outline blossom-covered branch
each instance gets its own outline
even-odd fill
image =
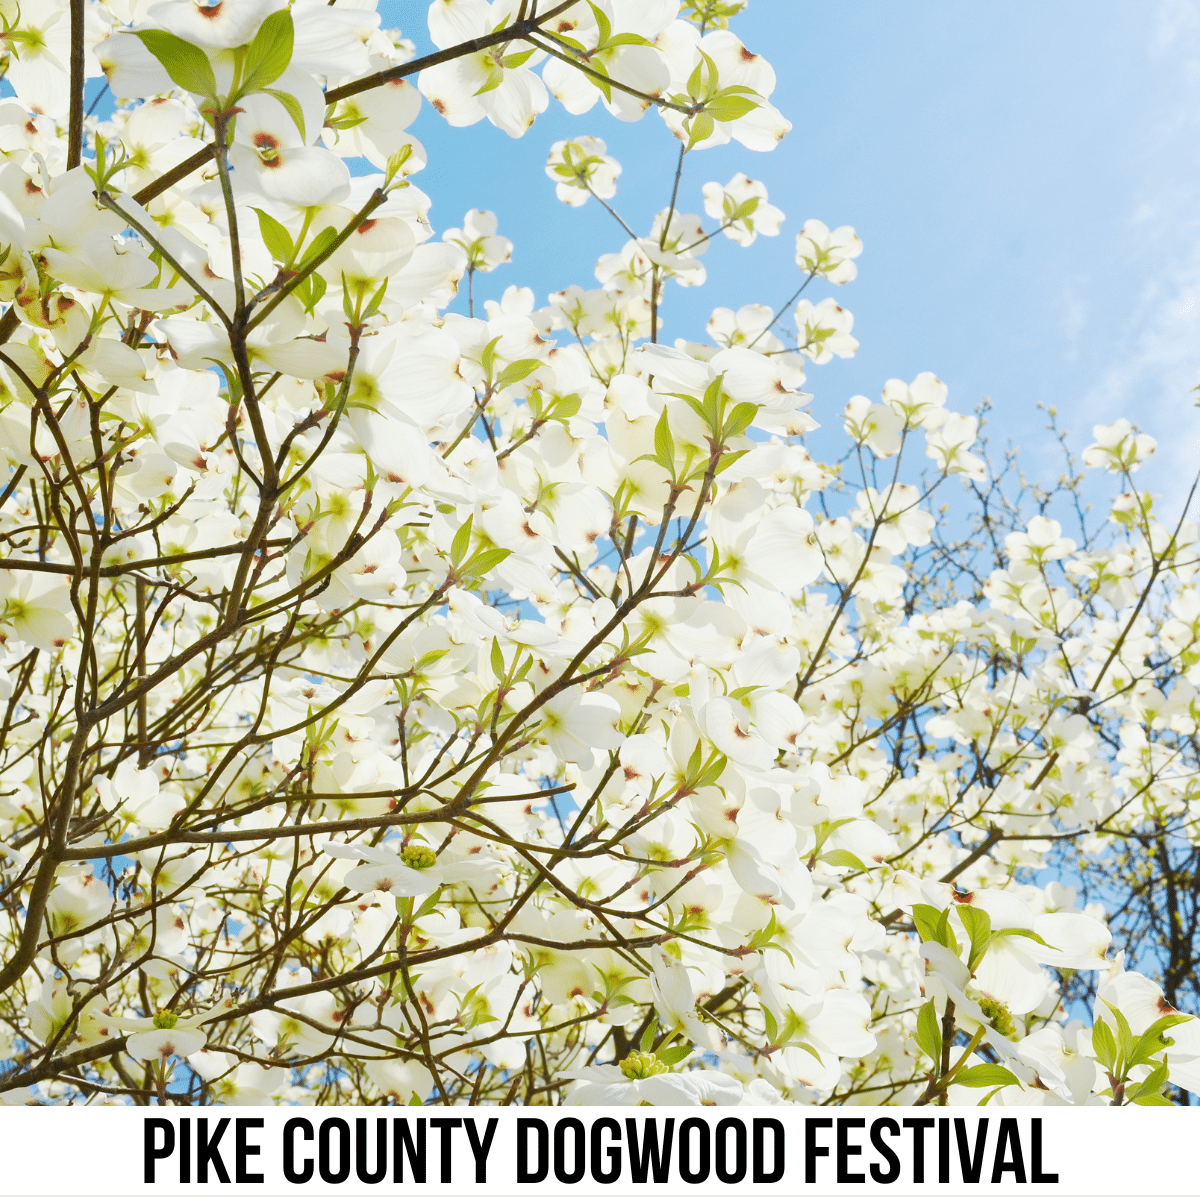
[[[5,1103],[1158,1104],[1200,1082],[1198,1022],[1171,1009],[1132,943],[1128,970],[1097,906],[1052,878],[1069,853],[1100,863],[1110,848],[1144,846],[1174,889],[1196,789],[1196,529],[1183,513],[1161,523],[1133,475],[1155,446],[1127,422],[1098,428],[1084,460],[1121,480],[1106,534],[1089,525],[1073,461],[1055,492],[1024,493],[980,445],[980,417],[954,412],[933,373],[843,403],[804,391],[809,373],[859,347],[835,289],[854,280],[863,246],[853,229],[809,219],[798,229],[790,300],[714,310],[704,332],[673,329],[673,288],[705,283],[704,257],[778,235],[786,216],[743,171],[724,183],[695,177],[713,145],[770,152],[791,127],[771,102],[775,72],[729,28],[740,0],[433,0],[424,58],[366,3],[55,0],[7,18],[4,41],[14,117],[0,146],[0,808],[0,1101]],[[476,300],[476,284],[521,254],[479,208],[437,235],[415,177],[456,128],[485,120],[518,138],[555,100],[569,113],[634,122],[653,111],[675,137],[661,209],[647,228],[618,214],[619,164],[591,132],[554,142],[545,164],[559,201],[607,208],[619,241],[599,248],[595,285]],[[428,150],[408,131],[426,102],[445,120]],[[837,462],[818,460],[817,420],[846,440]],[[1187,949],[1173,937],[1172,1000]]]

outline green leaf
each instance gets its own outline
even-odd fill
[[[669,393],[667,394],[681,400],[707,425],[708,423],[708,414],[700,401],[693,397],[680,394]]]
[[[655,1055],[668,1066],[673,1066],[681,1061],[691,1053],[691,1047],[685,1043],[671,1047],[658,1050]]]
[[[1092,1034],[1092,1042],[1094,1051],[1101,1064],[1111,1071],[1114,1067],[1117,1055],[1116,1042],[1111,1029],[1107,1022],[1097,1021],[1093,1027]]]
[[[1175,1105],[1162,1094],[1149,1094],[1151,1095],[1138,1096],[1131,1101],[1134,1104],[1145,1106],[1167,1106],[1174,1107]]]
[[[412,155],[412,144],[404,144],[395,153],[388,158],[385,176],[385,185],[389,185]]]
[[[557,33],[554,39],[565,47],[575,51],[582,55],[588,53],[588,48],[579,40],[562,33]]]
[[[424,1102],[415,1091],[411,1095],[408,1106],[423,1106]]]
[[[283,73],[291,61],[294,42],[294,24],[290,11],[285,8],[270,14],[262,23],[247,50],[241,95],[263,90]]]
[[[1160,1062],[1142,1082],[1129,1084],[1126,1090],[1126,1095],[1130,1099],[1162,1092],[1168,1082],[1168,1065],[1164,1062]]]
[[[507,366],[494,381],[494,388],[498,390],[521,381],[545,364],[541,360],[534,358],[515,360]]]
[[[1103,1001],[1113,1014],[1117,1023],[1117,1043],[1123,1057],[1127,1060],[1133,1052],[1136,1040],[1125,1016],[1113,1005],[1107,1001]]]
[[[766,925],[761,929],[754,932],[746,943],[751,949],[760,950],[772,945],[781,931],[779,924],[774,912],[771,912]]]
[[[1143,1037],[1151,1033],[1159,1034],[1172,1027],[1196,1019],[1190,1015],[1180,1012],[1171,1012],[1161,1017],[1156,1021],[1143,1033]]]
[[[629,45],[640,46],[653,46],[653,42],[640,35],[630,32],[626,32],[614,36],[608,39],[606,48],[612,48]]]
[[[821,861],[826,864],[832,866],[846,867],[864,871],[868,869],[861,859],[850,851],[845,849],[836,849],[821,855]]]
[[[957,956],[960,952],[960,945],[952,930],[949,918],[949,909],[941,915],[936,931],[940,943],[949,949]]]
[[[657,1017],[653,1017],[643,1033],[640,1040],[639,1047],[641,1051],[646,1052],[652,1049],[657,1030],[658,1022]]]
[[[959,954],[960,948],[949,923],[949,915],[947,911],[940,911],[927,904],[919,904],[913,906],[913,920],[922,941],[939,944],[949,949],[955,954]]]
[[[476,96],[482,95],[498,88],[503,79],[503,71],[499,69],[492,69],[488,73],[483,83],[474,94]]]
[[[331,226],[326,226],[317,233],[305,251],[304,263],[306,264],[320,257],[337,239],[338,231]]]
[[[733,197],[726,193],[723,203],[724,218],[729,221],[741,220],[753,215],[760,203],[760,197],[752,196],[740,203],[736,203]]]
[[[349,287],[344,270],[340,275],[343,311],[348,325],[353,325],[357,321],[356,304],[357,292],[353,292]]]
[[[806,1042],[792,1042],[793,1046],[808,1053],[815,1058],[817,1062],[823,1066],[824,1062],[821,1056],[813,1046]]]
[[[724,372],[715,378],[706,388],[703,397],[701,412],[701,416],[707,427],[715,436],[718,432],[722,413],[724,396],[723,389]]]
[[[598,37],[598,47],[606,46],[611,35],[611,24],[605,12],[596,4],[589,0],[589,5],[597,25]]]
[[[464,568],[464,573],[472,577],[479,578],[485,576],[511,554],[511,550],[500,548],[491,548],[478,552]]]
[[[582,401],[578,394],[573,393],[558,398],[553,405],[552,414],[555,419],[564,421],[576,415],[580,410]]]
[[[459,566],[465,559],[470,546],[473,520],[473,516],[468,516],[467,520],[457,530],[451,543],[451,560],[454,566]]]
[[[779,1045],[777,1040],[779,1031],[777,1020],[771,1011],[764,1006],[761,1010],[764,1023],[764,1031],[769,1045]]]
[[[314,272],[304,278],[302,282],[296,286],[293,293],[301,303],[307,312],[311,314],[324,295],[327,288],[327,282],[323,276]]]
[[[506,69],[514,69],[524,65],[527,60],[536,52],[533,48],[529,50],[514,53],[504,56],[501,60],[501,66]]]
[[[942,1046],[942,1035],[939,1020],[934,1002],[930,1000],[920,1007],[918,1014],[915,1038],[919,1047],[934,1063],[935,1067],[941,1062]]]
[[[741,402],[735,406],[726,421],[724,432],[724,438],[740,436],[744,433],[757,414],[758,406],[748,402]]]
[[[353,128],[365,122],[370,118],[361,115],[355,116],[346,115],[327,119],[326,125],[339,131]]]
[[[743,456],[750,452],[747,448],[723,456],[717,468],[716,474],[719,474],[727,468],[735,463]]]
[[[925,942],[938,942],[936,933],[942,912],[930,905],[924,904],[917,904],[913,906],[912,915],[914,925],[921,940]]]
[[[307,136],[302,107],[296,97],[281,90],[265,87],[260,90],[276,99],[286,111],[298,130],[302,139],[307,143]]]
[[[704,768],[695,780],[695,785],[698,789],[714,785],[724,772],[728,762],[726,756],[718,753]]]
[[[433,912],[437,906],[440,900],[444,889],[440,888],[425,899],[417,910],[413,915],[412,920],[416,921]]]
[[[665,405],[656,424],[654,435],[655,461],[669,472],[674,473],[675,447],[668,420],[667,410]]]
[[[704,141],[712,135],[715,130],[715,122],[713,117],[705,110],[699,113],[684,124],[689,135],[686,147],[689,151],[698,144]]]
[[[589,64],[592,73],[588,75],[589,81],[599,90],[606,101],[612,103],[612,89],[608,79],[607,70],[602,59],[593,59]]]
[[[212,100],[216,100],[216,83],[211,64],[206,54],[198,47],[168,32],[159,30],[143,30],[136,33],[146,47],[163,66],[174,83],[185,90]]]
[[[273,258],[283,264],[289,264],[294,253],[294,245],[290,234],[280,222],[261,209],[255,208],[262,238]]]
[[[1186,1015],[1179,1013],[1166,1015],[1155,1022],[1142,1033],[1131,1050],[1127,1067],[1133,1067],[1152,1060],[1155,1055],[1173,1043],[1173,1039],[1164,1036],[1167,1029],[1189,1019]]]
[[[388,285],[388,279],[385,278],[362,314],[362,320],[366,321],[377,314],[385,297]]]
[[[1009,927],[995,931],[993,938],[997,939],[1007,937],[1020,937],[1035,941],[1038,944],[1056,950],[1039,935],[1030,929],[1014,927]]]
[[[490,655],[490,663],[493,673],[497,679],[503,681],[505,677],[506,672],[503,654],[497,638],[493,637]]]
[[[715,121],[723,122],[732,122],[737,120],[760,107],[759,103],[744,96],[721,94],[709,101],[705,107],[705,112],[711,116]]]
[[[697,97],[706,101],[717,95],[720,88],[719,72],[715,61],[702,50],[698,50],[703,65],[707,71],[707,77],[703,86],[703,94]],[[726,93],[749,91],[749,89],[744,87],[735,85],[722,90]]]
[[[952,1078],[951,1082],[967,1087],[993,1087],[1020,1084],[1019,1079],[1008,1069],[997,1064],[979,1064],[959,1071]]]
[[[482,350],[480,358],[480,364],[485,377],[490,381],[493,373],[496,348],[500,340],[499,336],[489,341]]]
[[[969,970],[973,973],[985,954],[991,940],[991,925],[990,916],[983,910],[966,904],[958,906],[957,910],[959,917],[970,940]]]

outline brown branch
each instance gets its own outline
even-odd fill
[[[133,198],[137,203],[144,205],[186,178],[214,158],[214,148],[210,143],[134,194]]]
[[[331,104],[393,81],[401,79],[427,68],[515,40],[527,40],[527,35],[541,31],[541,25],[572,6],[577,0],[567,0],[546,13],[522,20],[486,35],[470,40],[332,89],[326,93],[326,102]]]
[[[68,171],[80,165],[82,154],[85,80],[85,0],[70,0],[70,105],[68,121],[67,156],[66,166]]]
[[[976,847],[959,863],[944,874],[937,882],[950,883],[969,867],[989,852],[997,844],[1002,841],[1019,838],[1025,841],[1025,835],[1007,835],[999,828],[993,825],[984,840]],[[1054,751],[1046,760],[1036,779],[1029,786],[1030,792],[1040,786],[1054,766],[1059,756],[1059,751]],[[902,910],[897,908],[882,918],[880,923],[885,926],[895,923],[904,915]]]

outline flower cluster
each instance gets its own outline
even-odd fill
[[[1129,476],[1153,444],[1126,423],[1099,429],[1085,460],[1122,476],[1109,535],[1069,538],[1048,511],[988,518],[994,568],[967,566],[931,494],[991,482],[977,417],[951,411],[947,387],[929,372],[844,404],[845,461],[814,460],[806,372],[856,351],[852,315],[831,297],[713,310],[706,341],[661,338],[671,287],[704,284],[706,251],[778,235],[785,216],[747,174],[695,187],[687,170],[710,145],[771,150],[790,126],[770,103],[775,73],[728,29],[738,0],[579,0],[532,10],[517,0],[433,0],[428,61],[369,2],[45,0],[4,30],[13,100],[0,107],[0,541],[0,1102],[741,1104],[834,1103],[1155,1104],[1200,1082],[1200,1026],[1113,950],[1102,910],[1042,873],[1058,845],[1099,856],[1109,836],[1194,818],[1200,613],[1193,525],[1162,525]],[[509,263],[514,248],[485,210],[437,233],[416,177],[431,153],[406,131],[426,101],[453,127],[486,120],[520,137],[554,98],[568,112],[635,121],[654,107],[678,141],[677,187],[643,234],[614,209],[620,166],[591,134],[554,143],[545,169],[564,204],[601,203],[622,231],[587,288],[571,284],[545,303],[517,285],[475,310],[473,278]],[[849,283],[863,246],[852,229],[807,221],[797,239],[798,288]],[[86,113],[86,81],[103,74],[116,104]],[[1062,990],[1080,976],[1095,992],[1093,1020]],[[83,66],[63,48],[81,32]]]

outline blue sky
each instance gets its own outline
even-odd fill
[[[807,217],[854,225],[865,243],[858,281],[830,292],[855,314],[859,355],[809,372],[814,415],[829,425],[851,393],[877,395],[886,379],[932,369],[950,385],[952,405],[968,411],[986,394],[994,400],[993,431],[1016,439],[1035,475],[1055,470],[1035,404],[1055,404],[1077,447],[1088,443],[1091,424],[1127,414],[1159,438],[1163,447],[1145,479],[1168,500],[1181,497],[1200,460],[1200,418],[1188,393],[1200,373],[1200,0],[1011,0],[1003,5],[953,0],[754,0],[733,27],[751,49],[765,53],[780,77],[773,100],[795,126],[774,154],[756,154],[736,145],[691,155],[681,207],[701,213],[700,186],[742,170],[767,182],[772,200],[789,216],[780,236],[744,250],[724,241],[708,254],[709,284],[689,291],[673,288],[664,335],[698,337],[713,306],[783,302],[798,283],[793,237]],[[533,287],[539,300],[572,282],[589,283],[597,254],[619,248],[624,235],[592,202],[581,212],[557,203],[542,167],[551,141],[583,132],[603,137],[625,168],[615,204],[635,228],[644,228],[667,200],[676,144],[655,116],[625,127],[598,108],[576,119],[553,107],[518,141],[485,124],[453,131],[426,107],[414,130],[431,151],[431,164],[415,181],[432,197],[435,228],[458,224],[467,207],[493,208],[516,247],[513,264],[480,281],[479,295],[499,294],[510,282]],[[382,0],[383,19],[427,48],[424,0]]]

